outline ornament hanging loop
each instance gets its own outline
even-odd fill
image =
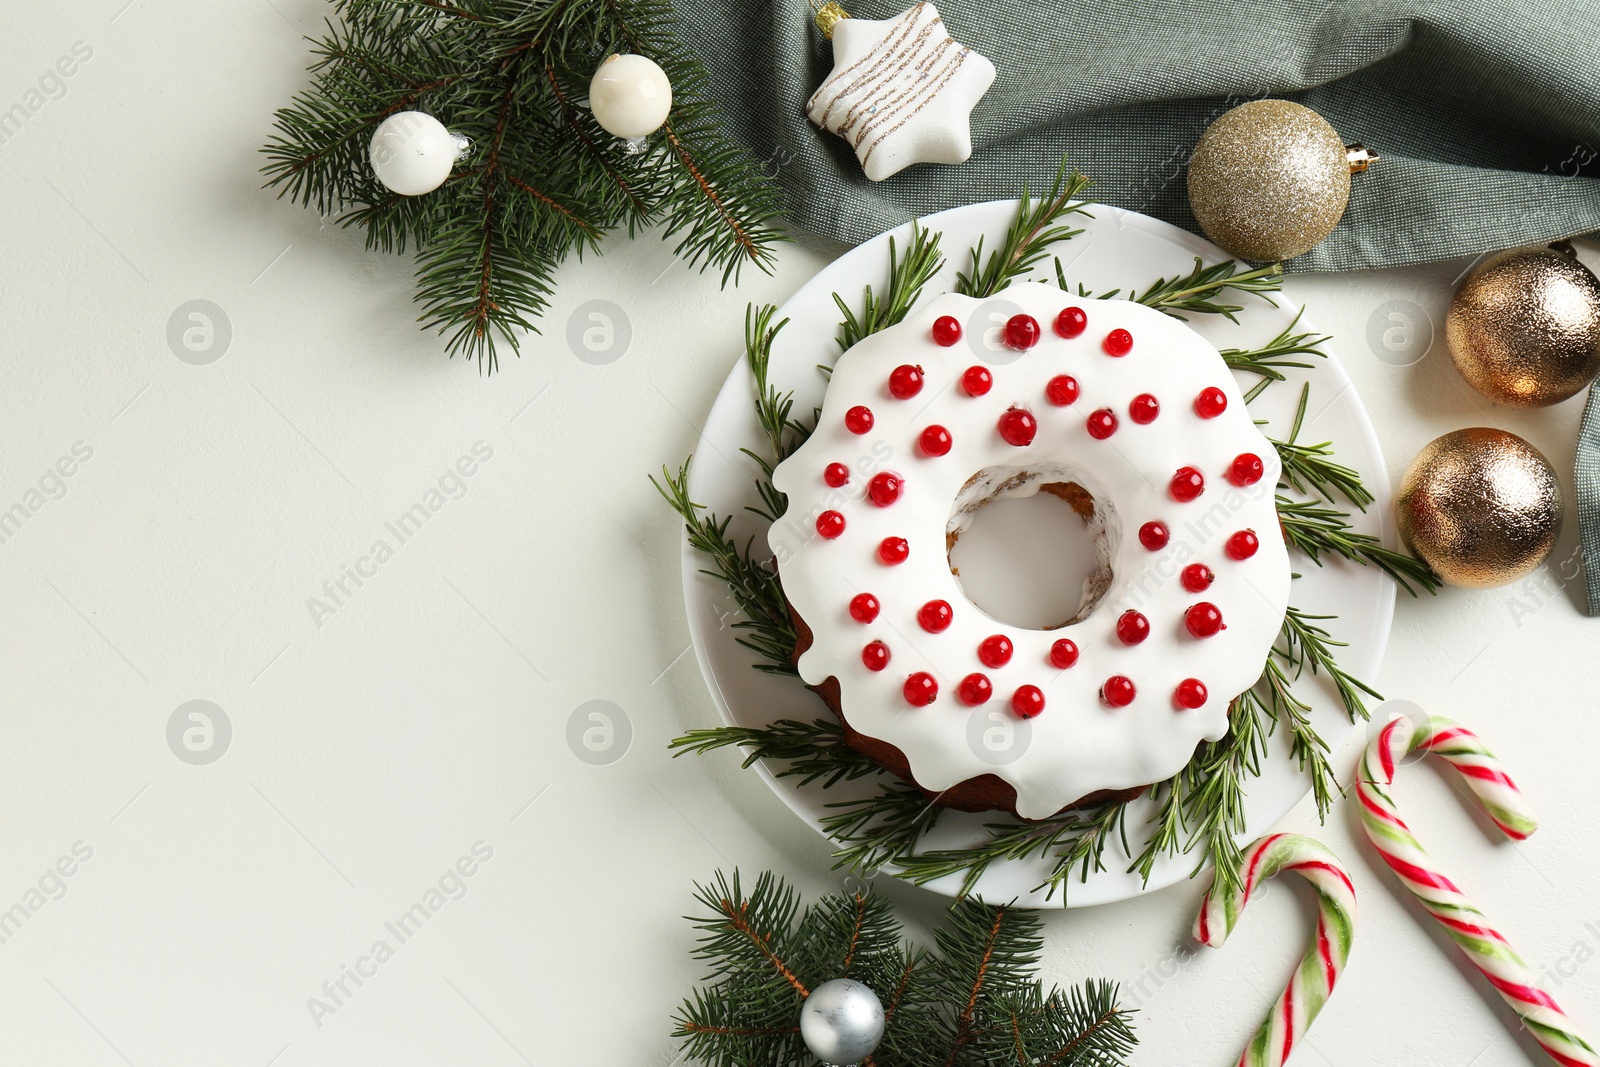
[[[811,0],[816,25],[824,37],[831,39],[834,28],[838,22],[850,18],[849,13],[838,3],[833,0]]]
[[[1359,142],[1346,146],[1346,156],[1351,174],[1357,174],[1366,171],[1371,164],[1381,161],[1381,156],[1374,151],[1368,149]]]

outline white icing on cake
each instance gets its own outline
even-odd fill
[[[838,679],[842,714],[855,730],[898,747],[920,786],[936,792],[989,772],[1016,788],[1018,815],[1043,819],[1090,792],[1146,785],[1169,778],[1189,762],[1198,744],[1226,734],[1228,701],[1257,680],[1286,612],[1291,573],[1273,498],[1281,467],[1274,449],[1251,420],[1243,396],[1217,350],[1180,321],[1129,301],[1077,299],[1053,286],[1029,282],[1006,289],[1002,299],[1038,321],[1041,339],[1031,350],[997,356],[963,338],[948,348],[932,340],[935,320],[952,315],[967,332],[988,327],[989,302],[947,294],[914,311],[903,323],[863,340],[838,360],[814,435],[775,471],[774,486],[789,497],[789,510],[768,534],[785,594],[815,638],[797,666],[808,685]],[[949,567],[946,536],[971,520],[955,506],[983,499],[1017,470],[1029,474],[1004,491],[1026,495],[1066,475],[1092,493],[1098,509],[1089,529],[1104,551],[1111,582],[1088,616],[1054,630],[1031,630],[995,621],[969,600]],[[1019,447],[1002,440],[997,422],[1013,406],[1031,411],[1039,426],[1032,443]],[[1185,611],[1200,601],[1217,605],[1227,628],[1213,637],[1197,638],[1185,628]],[[940,689],[933,705],[912,707],[902,689],[913,672],[932,673]],[[880,508],[867,495],[868,480],[882,470],[904,479],[899,500]],[[1191,503],[1174,500],[1169,482],[1186,465],[1204,473],[1205,491]],[[908,400],[889,392],[890,372],[907,363],[923,368],[923,389]],[[946,600],[955,611],[949,628],[933,634],[919,626],[918,610],[930,600]],[[995,633],[1009,637],[1014,649],[1010,662],[996,670],[979,660],[979,644]],[[993,683],[993,699],[970,708],[956,694],[962,678],[977,671]],[[1134,609],[1149,619],[1149,638],[1127,646],[1116,635],[1118,617]],[[1024,684],[1044,691],[1043,712],[1025,721],[1012,711],[1011,695]],[[1258,455],[1265,470],[1255,484],[1239,488],[1227,476],[1236,455]],[[954,445],[946,456],[925,456],[917,442],[930,423],[948,428]],[[1114,674],[1132,679],[1138,694],[1128,706],[1111,707],[1099,691]],[[1021,730],[1020,741],[999,759],[977,739],[994,727]],[[1081,389],[1075,404],[1057,407],[1047,399],[1046,384],[1064,373]],[[1087,312],[1087,329],[1066,339],[1053,329],[1058,313],[1070,305]],[[1180,574],[1190,562],[1208,565],[1216,579],[1203,594],[1185,590]],[[1199,709],[1180,708],[1173,697],[1181,681],[1202,680],[1209,696]],[[1118,414],[1119,428],[1105,441],[1089,435],[1087,416],[1104,407]],[[876,548],[885,537],[905,537],[910,558],[894,567],[880,562]],[[985,366],[994,378],[989,393],[974,397],[961,387],[962,375],[971,366]],[[876,595],[882,610],[871,624],[852,619],[849,602],[862,591]],[[1230,558],[1226,542],[1243,529],[1256,533],[1260,548],[1248,560]],[[1212,386],[1228,399],[1223,414],[1205,419],[1196,412],[1195,398]],[[1146,425],[1130,418],[1130,402],[1145,392],[1160,400],[1160,415]],[[1171,540],[1157,552],[1141,544],[1139,527],[1150,520],[1166,524]],[[1066,637],[1080,650],[1076,665],[1060,670],[1050,662],[1051,645]],[[877,673],[863,665],[862,649],[873,640],[887,643],[892,659]],[[1117,327],[1132,333],[1133,350],[1121,358],[1106,354],[1101,343]],[[861,436],[846,428],[846,412],[860,404],[872,409],[873,427]],[[842,514],[846,527],[836,539],[819,536],[816,518],[828,510]],[[849,484],[832,489],[823,474],[832,462],[850,467]]]

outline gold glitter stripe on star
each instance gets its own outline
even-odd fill
[[[863,118],[860,130],[852,142],[857,148],[881,126],[911,107],[913,115],[921,110],[954,75],[964,58],[960,52],[950,57],[950,49],[962,47],[951,38],[947,38],[929,52],[927,69],[920,66],[911,67],[925,75],[903,88],[895,95],[877,105],[876,111]],[[901,118],[901,123],[910,118],[909,114]]]
[[[891,30],[879,44],[849,67],[832,74],[815,93],[808,104],[808,112],[834,86],[849,78],[858,68],[870,63],[875,65],[882,62],[882,54],[900,48],[916,27],[916,21],[926,4],[925,0],[905,12],[900,19],[900,25]],[[842,97],[849,93],[854,87],[854,83],[841,89],[836,89],[823,114],[813,119],[818,126],[826,126],[833,109]]]
[[[880,110],[895,101],[878,100],[875,94],[909,66],[918,61],[937,61],[942,44],[930,46],[929,39],[935,31],[943,27],[942,20],[935,19],[921,30],[914,45],[899,50],[898,64],[887,70],[874,69],[860,76],[855,83],[840,92],[836,100],[853,97],[855,101],[834,130],[841,136],[847,137],[858,121],[865,119],[861,112],[862,107],[875,107]],[[882,57],[885,63],[893,62],[897,55],[889,54]],[[946,35],[943,42],[953,40]]]
[[[923,110],[935,95],[945,87],[957,74],[964,63],[965,59],[970,53],[970,49],[963,49],[943,77],[937,80],[937,85],[933,86],[931,95],[917,104],[915,108],[892,127],[884,132],[875,139],[861,159],[863,167],[868,163],[874,150],[886,139],[892,135]]]

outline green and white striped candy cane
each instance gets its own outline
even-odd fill
[[[1194,926],[1194,938],[1212,948],[1223,944],[1258,885],[1280,871],[1296,871],[1312,884],[1318,894],[1319,914],[1315,939],[1300,962],[1290,982],[1237,1061],[1238,1067],[1282,1067],[1327,1001],[1346,964],[1352,946],[1356,917],[1356,897],[1351,879],[1336,856],[1316,840],[1297,834],[1274,834],[1255,842],[1244,851],[1238,890],[1220,894],[1215,884],[1205,897]]]
[[[1361,820],[1367,836],[1381,857],[1520,1018],[1547,1054],[1562,1067],[1598,1067],[1600,1057],[1506,940],[1439,869],[1400,816],[1387,790],[1392,784],[1399,759],[1412,751],[1439,756],[1460,772],[1482,809],[1506,835],[1519,842],[1534,832],[1538,825],[1523,795],[1500,762],[1474,733],[1451,720],[1431,716],[1421,723],[1397,715],[1365,750],[1356,784]]]

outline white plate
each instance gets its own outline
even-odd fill
[[[808,721],[831,713],[798,679],[753,670],[753,655],[737,644],[731,600],[718,580],[700,573],[705,561],[684,543],[682,560],[686,605],[697,659],[725,722],[756,727],[783,717]],[[910,225],[863,243],[820,272],[783,306],[777,319],[789,318],[772,351],[771,384],[794,392],[800,416],[820,404],[827,383],[815,367],[836,361],[839,313],[832,296],[836,291],[854,308],[868,283],[882,294],[888,271],[888,240],[892,234],[903,251],[909,242]],[[1187,273],[1198,255],[1210,264],[1229,256],[1199,237],[1153,218],[1101,205],[1080,235],[1056,248],[1069,284],[1094,291],[1143,289],[1158,277]],[[1312,359],[1316,367],[1270,387],[1250,407],[1274,437],[1286,434],[1303,381],[1311,382],[1311,397],[1302,441],[1334,441],[1339,460],[1361,472],[1378,501],[1354,519],[1357,529],[1390,540],[1390,488],[1376,435],[1339,362]],[[732,534],[764,546],[762,522],[744,509],[755,501],[755,466],[739,449],[763,450],[763,438],[753,415],[753,381],[742,359],[723,385],[696,449],[689,485],[691,498],[721,516],[733,516]],[[1395,588],[1382,572],[1336,561],[1321,569],[1297,557],[1291,602],[1303,611],[1339,616],[1326,626],[1349,647],[1340,652],[1340,664],[1358,677],[1375,676],[1390,629]],[[1117,842],[1106,851],[1106,869],[1049,897],[1037,887],[1050,870],[1048,860],[1035,859],[992,865],[977,885],[977,895],[992,902],[1017,901],[1037,907],[1079,907],[1131,898],[1179,882],[1194,870],[1193,857],[1171,857],[1158,865],[1148,883],[1125,871],[1129,861]],[[949,210],[923,220],[942,235],[947,265],[924,291],[930,295],[950,291],[980,235],[992,249],[1015,215],[1016,201],[997,201]],[[1280,729],[1261,777],[1250,782],[1246,808],[1251,837],[1282,818],[1309,790],[1309,781],[1292,763]],[[1190,325],[1220,348],[1247,348],[1267,342],[1291,321],[1297,309],[1279,294],[1277,308],[1249,294],[1230,294],[1230,302],[1245,304],[1237,325],[1215,315],[1190,316]],[[818,831],[828,803],[860,794],[849,785],[802,787],[758,765],[759,772],[782,799]],[[1353,728],[1328,686],[1307,676],[1297,683],[1297,692],[1314,707],[1313,722],[1335,751]],[[970,814],[948,811],[923,847],[961,847],[979,842],[996,813]],[[1129,813],[1129,842],[1138,851],[1150,802],[1141,799]],[[953,877],[928,884],[928,889],[951,896],[961,882]],[[1038,280],[1055,281],[1049,258],[1034,273]],[[1245,389],[1255,383],[1254,375],[1240,375]],[[1304,317],[1300,329],[1315,329]],[[1338,350],[1338,338],[1323,349]]]

